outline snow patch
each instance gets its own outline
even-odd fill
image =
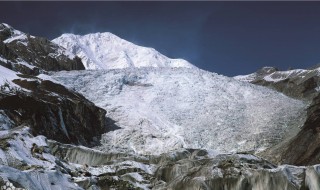
[[[25,66],[31,69],[34,69],[36,67],[32,65],[31,65],[25,61],[23,60],[19,60],[18,59],[17,64],[20,64]]]
[[[27,40],[27,36],[26,34],[16,30],[13,30],[13,33],[11,37],[3,41],[5,43],[10,43],[14,41],[18,41],[17,40],[24,44],[26,43],[25,41]]]
[[[11,86],[12,85],[16,85],[10,81],[12,81],[12,80],[20,78],[17,75],[18,73],[11,70],[0,65],[0,85],[5,84],[3,83],[9,82]]]

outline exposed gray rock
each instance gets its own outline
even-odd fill
[[[320,165],[304,167],[299,167],[287,165],[277,166],[261,158],[248,154],[211,154],[205,150],[187,150],[183,149],[179,151],[163,154],[159,156],[128,155],[112,153],[102,153],[98,151],[94,151],[87,148],[61,144],[50,140],[49,146],[54,155],[69,162],[83,165],[88,162],[87,171],[91,173],[92,177],[83,178],[75,177],[75,181],[83,187],[97,186],[101,189],[149,189],[178,190],[210,189],[233,190],[249,190],[264,189],[281,190],[285,189],[290,190],[320,190],[320,185],[319,181],[320,173]],[[92,160],[87,159],[91,156]]]
[[[71,176],[65,170],[70,170],[66,164],[56,164],[61,162],[53,156],[49,154],[45,136],[39,136],[35,137],[30,134],[28,127],[20,126],[15,128],[3,131],[0,131],[0,142],[1,146],[0,153],[0,188],[8,190],[9,189],[64,189],[68,190],[71,189],[81,189],[71,180]],[[32,152],[32,146],[36,146],[40,149],[44,148],[43,151]]]
[[[306,165],[310,165],[319,164],[320,160],[320,99],[320,95],[317,95],[313,100],[310,106],[307,110],[307,118],[300,132],[287,142],[280,144],[279,146],[273,147],[260,154],[263,156],[274,162],[282,164]]]
[[[98,144],[101,134],[114,129],[112,120],[105,118],[106,111],[98,107],[79,94],[71,91],[67,89],[63,86],[49,81],[34,78],[20,79],[12,81],[24,89],[30,90],[28,92],[21,90],[11,94],[3,93],[0,92],[0,109],[4,110],[7,116],[14,122],[16,126],[22,124],[30,126],[33,135],[44,135],[49,138],[65,143],[82,144],[80,145],[92,146]]]
[[[319,164],[320,154],[320,142],[319,138],[320,128],[320,99],[319,88],[320,84],[319,67],[316,66],[305,70],[300,69],[284,71],[279,71],[275,68],[267,67],[249,75],[235,77],[236,79],[253,83],[254,84],[265,86],[276,90],[294,98],[303,99],[311,102],[307,109],[307,118],[302,127],[297,131],[291,135],[291,137],[273,147],[271,147],[265,151],[260,153],[259,155],[275,163],[282,164],[305,165],[310,165]]]
[[[264,67],[256,72],[248,75],[239,76],[233,77],[236,79],[267,87],[283,93],[291,97],[302,99],[310,101],[318,94],[318,88],[317,88],[320,84],[319,68],[313,68],[302,70],[304,69],[299,69],[284,71],[279,71],[278,69],[271,67]]]

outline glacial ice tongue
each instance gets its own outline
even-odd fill
[[[264,88],[198,69],[178,68],[128,68],[115,70],[58,72],[52,75],[53,79],[81,93],[92,102],[107,110],[107,116],[113,119],[121,129],[104,134],[102,138],[102,145],[99,149],[107,151],[117,150],[130,151],[145,154],[159,154],[180,148],[196,148],[211,149],[223,152],[252,151],[261,151],[283,140],[291,130],[295,130],[302,125],[305,118],[305,103],[296,99],[292,99],[278,92]]]

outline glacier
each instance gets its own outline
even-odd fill
[[[262,151],[288,137],[291,131],[298,131],[305,119],[306,102],[290,98],[280,93],[269,89],[198,69],[178,68],[151,68],[132,68],[108,70],[57,72],[51,74],[52,79],[80,93],[98,106],[107,110],[107,116],[113,119],[121,129],[104,134],[102,138],[102,144],[98,149],[111,152],[115,150],[143,154],[159,154],[181,148],[195,148],[212,149],[219,152]]]

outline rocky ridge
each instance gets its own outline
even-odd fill
[[[259,85],[267,87],[283,93],[291,97],[306,100],[311,100],[318,95],[319,91],[320,80],[319,73],[319,68],[301,69],[294,69],[286,71],[279,71],[278,69],[271,67],[264,67],[256,72],[248,75],[242,75],[233,77],[238,80],[248,82]]]
[[[31,75],[36,75],[48,71],[71,70],[81,70],[85,69],[81,61],[81,59],[72,54],[68,53],[64,48],[57,45],[53,43],[47,39],[42,37],[36,37],[22,32],[17,30],[6,24],[2,23],[0,26],[0,65],[21,73]]]
[[[99,144],[100,134],[104,133],[108,131],[108,125],[112,127],[112,122],[105,117],[106,111],[97,107],[82,96],[65,88],[65,87],[47,80],[42,80],[35,77],[30,78],[24,75],[18,75],[22,78],[11,81],[22,88],[12,91],[9,85],[8,90],[5,86],[3,90],[0,94],[0,108],[10,119],[16,126],[23,125],[30,126],[32,135],[44,135],[49,138],[57,140],[61,142],[91,146]],[[111,128],[109,127],[109,132]]]

